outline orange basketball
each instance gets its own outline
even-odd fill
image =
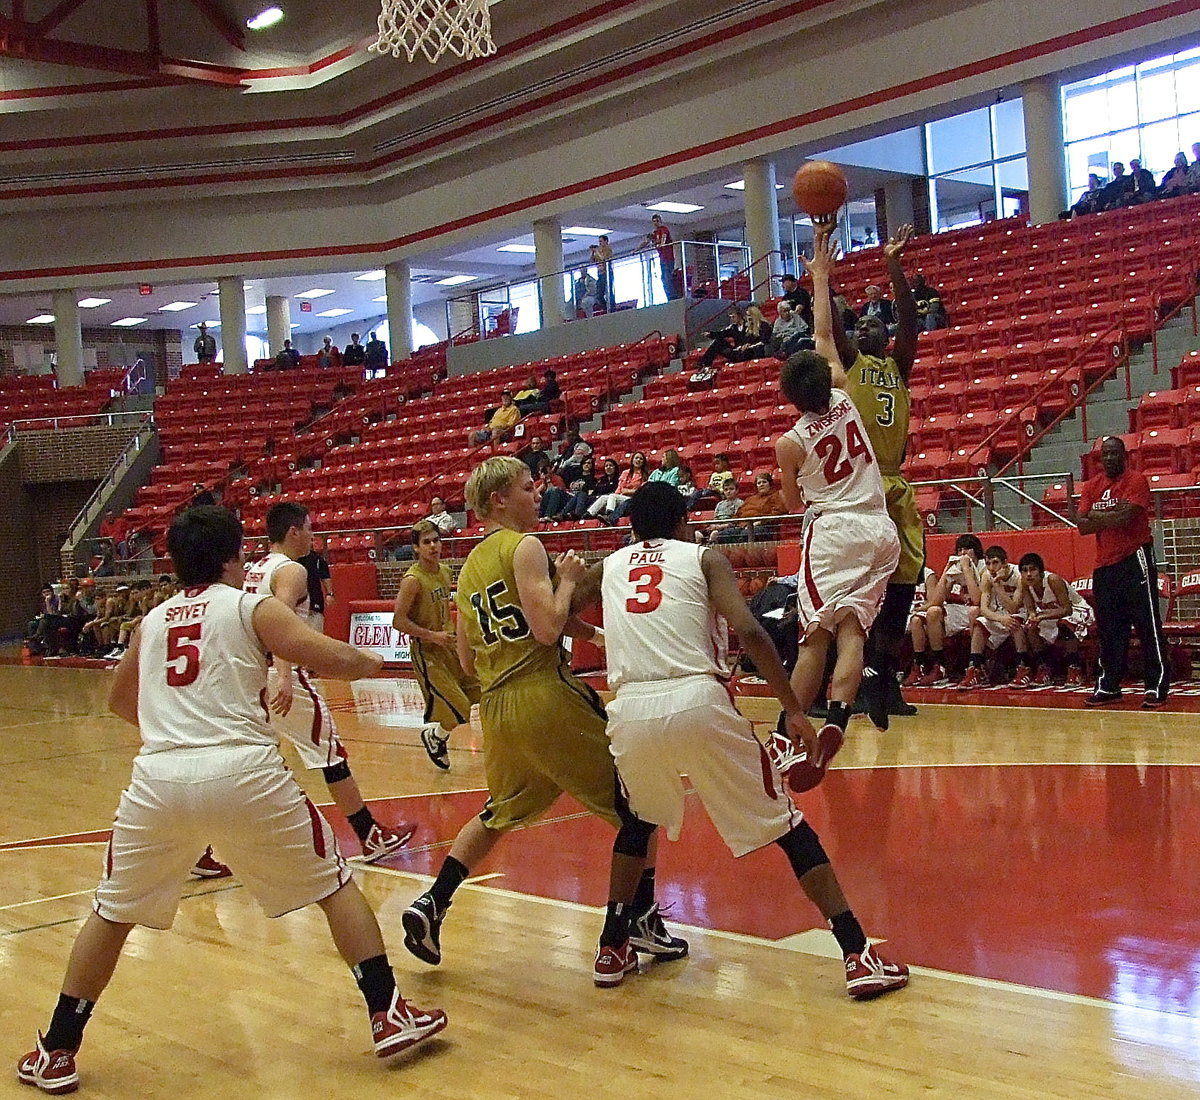
[[[811,217],[823,217],[835,214],[846,201],[848,194],[848,184],[842,169],[829,161],[811,161],[801,166],[793,179],[793,194],[798,207]]]

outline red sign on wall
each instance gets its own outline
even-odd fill
[[[144,296],[150,296],[153,292],[153,288],[151,284],[139,284],[138,289],[139,295]]]
[[[309,301],[301,301],[300,306],[300,312],[311,313],[312,311],[312,303]]]

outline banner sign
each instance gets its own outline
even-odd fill
[[[386,665],[411,667],[410,636],[397,632],[392,626],[392,611],[353,611],[351,615],[349,643],[357,647],[375,651],[382,655]]]

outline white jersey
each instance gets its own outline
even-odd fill
[[[1030,593],[1037,612],[1057,610],[1063,607],[1051,586],[1051,579],[1057,575],[1047,571],[1044,575],[1042,591],[1040,595],[1030,588]],[[1090,607],[1070,582],[1063,580],[1067,593],[1070,606],[1068,610],[1068,617],[1078,614],[1082,615],[1087,613]]]
[[[602,588],[609,687],[614,690],[631,683],[672,680],[683,676],[706,675],[727,680],[728,626],[712,608],[700,560],[706,548],[677,540],[654,540],[640,542],[612,553],[604,562]]]
[[[1020,580],[1020,570],[1009,562],[1005,567],[1006,571],[997,576],[992,576],[988,573],[980,574],[981,588],[985,577],[990,576],[990,605],[987,610],[999,613],[1009,613],[1009,606],[1002,601],[1001,594],[1007,601],[1012,601],[1015,596]]]
[[[943,575],[943,579],[947,581],[947,590],[945,600],[946,605],[972,605],[974,601],[963,572],[956,559],[953,555],[946,571]],[[974,566],[977,584],[982,588],[983,577],[987,571],[985,562],[975,562]]]
[[[288,564],[300,564],[281,552],[271,552],[266,557],[246,566],[244,589],[248,592],[269,595],[273,594],[272,583],[274,575],[279,568]],[[295,609],[296,614],[304,621],[308,623],[310,616],[309,598],[306,585],[304,597]]]
[[[804,451],[804,457],[797,470],[797,484],[807,504],[824,512],[843,510],[886,512],[886,498],[881,475],[861,418],[849,396],[835,387],[831,392],[830,405],[827,413],[805,413],[784,436]]]
[[[138,714],[143,756],[174,750],[196,750],[241,746],[276,747],[279,739],[271,728],[267,702],[267,656],[252,626],[252,612],[267,596],[250,594],[219,582],[183,590],[146,614],[140,628]]]

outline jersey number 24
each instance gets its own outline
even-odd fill
[[[845,453],[843,457],[843,444],[840,436],[832,434],[821,437],[814,445],[814,451],[823,461],[823,471],[826,482],[831,485],[851,475],[853,471],[852,459],[864,457],[868,466],[873,460],[870,448],[863,437],[855,421],[851,420],[846,423],[846,433]]]

